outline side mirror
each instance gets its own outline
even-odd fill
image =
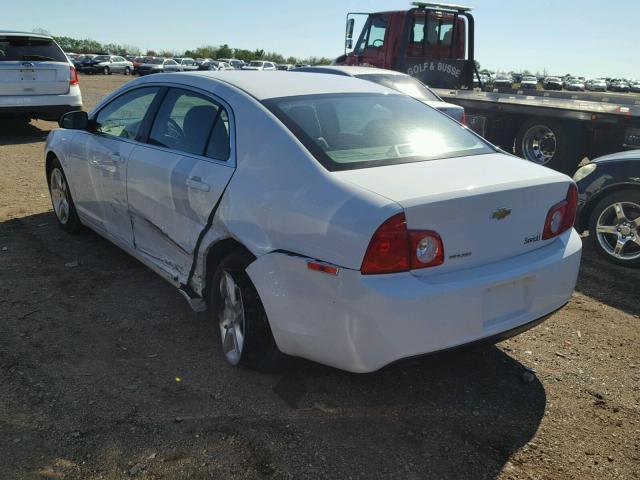
[[[83,111],[72,111],[66,113],[62,115],[58,123],[61,128],[77,130],[88,130],[89,125],[89,121],[87,112]]]
[[[355,23],[355,19],[354,18],[350,18],[347,23],[346,36],[347,39],[351,39],[353,36],[354,27]]]

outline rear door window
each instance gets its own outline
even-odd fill
[[[149,139],[150,144],[178,150],[190,154],[201,155],[220,160],[227,160],[229,156],[229,122],[227,113],[222,106],[209,98],[190,91],[178,89],[171,89],[165,97],[154,122]]]
[[[0,38],[0,62],[5,61],[52,61],[68,63],[68,59],[58,45],[51,38],[45,38],[22,36],[6,36],[2,35]]]

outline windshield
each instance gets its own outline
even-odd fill
[[[249,64],[249,66],[254,67],[259,67],[263,66],[263,63],[265,62],[259,61],[251,61]]]
[[[414,98],[425,101],[441,101],[443,100],[430,90],[420,81],[410,76],[387,74],[362,74],[355,77],[370,81],[401,92]]]
[[[408,96],[395,94],[344,93],[288,97],[265,100],[265,104],[328,170],[345,170],[479,154],[491,153],[495,151],[483,140],[442,113]]]
[[[537,81],[537,78],[536,77],[532,77],[528,76],[523,78],[523,81]]]
[[[43,38],[23,36],[3,36],[0,36],[0,61],[20,61],[24,60],[45,61],[52,61],[68,63],[68,59],[60,48],[49,38]]]
[[[93,61],[97,62],[101,62],[108,61],[110,57],[106,55],[98,55],[93,58]]]
[[[164,58],[151,58],[147,60],[146,63],[151,64],[161,64],[164,62]]]

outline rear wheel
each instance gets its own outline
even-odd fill
[[[103,72],[103,74],[107,75],[111,75],[111,71],[110,67],[104,67]]]
[[[576,127],[564,124],[554,120],[540,119],[525,122],[520,128],[516,137],[515,148],[516,154],[528,160],[568,174],[573,174],[581,158],[581,151],[580,130]]]
[[[126,76],[130,75],[131,72],[129,67],[125,67],[124,71],[124,75]]]
[[[81,230],[82,225],[79,219],[66,177],[62,168],[58,160],[54,159],[53,163],[48,176],[48,184],[53,207],[56,218],[60,226],[66,231],[70,233],[75,233]]]
[[[232,253],[221,261],[211,279],[209,293],[209,305],[219,328],[222,351],[227,361],[233,365],[242,364],[263,371],[278,371],[285,365],[286,356],[279,351],[272,334],[264,308],[258,294],[245,270],[253,260],[249,255],[241,253]]]
[[[608,195],[598,202],[591,214],[589,224],[589,237],[598,253],[613,263],[630,267],[640,267],[640,191],[634,190],[622,190]]]

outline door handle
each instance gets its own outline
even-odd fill
[[[196,176],[188,179],[187,179],[186,183],[188,187],[205,192],[209,192],[210,190],[210,185],[207,183],[202,181],[200,177]]]

